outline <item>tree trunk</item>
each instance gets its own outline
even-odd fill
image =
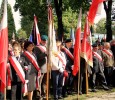
[[[57,33],[58,39],[62,41],[63,39],[63,29],[62,16],[62,0],[54,0],[55,7],[58,21],[58,35]]]
[[[111,20],[111,16],[112,4],[112,0],[111,0],[107,1],[107,2],[108,3],[104,2],[104,7],[106,14],[106,32],[107,36],[106,34],[106,40],[107,42],[111,40],[112,40],[112,33],[111,24],[112,26]]]

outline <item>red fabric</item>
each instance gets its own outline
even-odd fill
[[[64,76],[64,77],[68,77],[68,72],[66,70],[63,72]]]
[[[62,50],[64,50],[69,57],[73,60],[74,60],[74,56],[72,54],[67,48],[63,47]]]
[[[91,39],[91,35],[89,25],[88,20],[86,17],[86,21],[84,29],[84,34],[81,46],[81,56],[85,59],[87,63],[91,66],[93,65],[92,58],[92,52]]]
[[[7,68],[6,66],[7,72],[7,89],[11,89],[11,72],[9,66],[10,68],[10,64],[8,62],[7,64]]]
[[[37,38],[37,45],[39,45],[41,41],[41,39],[40,34],[38,29],[37,20],[36,16],[34,16],[34,21],[35,29],[36,33],[35,31]]]
[[[80,65],[80,54],[81,40],[80,42],[81,34],[81,11],[80,9],[80,14],[79,15],[77,28],[76,33],[75,39],[74,52],[74,65],[72,74],[75,76],[78,72]]]
[[[0,84],[1,84],[0,89],[1,93],[2,91],[3,93],[6,86],[6,67],[7,63],[8,51],[8,35],[7,20],[7,4],[6,0],[5,0],[4,5],[4,10],[3,17],[0,23],[0,77],[1,83]]]
[[[24,53],[26,56],[31,62],[38,72],[39,70],[40,72],[40,69],[38,65],[36,60],[34,59],[25,51]]]
[[[25,74],[23,70],[24,69],[19,69],[23,67],[19,67],[18,62],[20,64],[17,60],[17,63],[15,59],[17,58],[13,59],[12,55],[10,58],[9,56],[9,60],[11,64],[15,70],[16,72],[23,84],[25,83]],[[23,74],[24,74],[24,75],[23,76]]]
[[[88,19],[91,24],[95,23],[94,22],[94,18],[95,20],[96,13],[98,9],[98,5],[102,2],[106,0],[93,0],[89,10],[89,14]]]

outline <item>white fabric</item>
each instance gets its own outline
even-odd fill
[[[52,60],[52,70],[57,70],[61,69],[62,70],[61,68],[63,68],[64,70],[65,66],[63,66],[63,64],[59,59],[57,56],[53,55]],[[63,52],[60,52],[59,54],[62,58],[65,64],[66,64],[66,60],[65,56]]]

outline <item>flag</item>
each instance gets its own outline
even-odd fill
[[[78,19],[77,27],[75,36],[75,40],[74,51],[74,63],[73,72],[72,72],[74,76],[77,74],[80,66],[80,53],[81,39],[80,41],[81,33],[81,19],[82,13],[82,9],[80,9],[80,11]]]
[[[99,6],[102,6],[102,2],[106,0],[93,0],[89,10],[89,14],[88,19],[91,24],[95,23],[94,22],[94,21],[96,14],[99,14],[102,7]]]
[[[32,31],[29,38],[29,41],[33,42],[35,45],[39,45],[41,41],[41,39],[38,27],[37,23],[37,19],[35,15],[34,16],[34,23]]]
[[[51,63],[52,59],[52,56],[53,46],[55,43],[53,45],[53,43],[54,39],[53,41],[54,33],[53,35],[54,30],[53,27],[54,29],[53,25],[53,21],[52,8],[50,5],[48,8],[48,63],[51,68],[52,64],[52,61]]]
[[[81,57],[83,57],[86,61],[88,64],[88,65],[93,66],[92,55],[92,41],[90,29],[88,21],[88,17],[86,17],[86,21],[84,29],[84,34],[81,46]]]
[[[75,41],[74,28],[71,28],[70,33],[70,39],[72,39],[73,45],[74,46]]]
[[[1,82],[0,91],[3,92],[4,92],[4,90],[6,86],[6,67],[7,63],[8,51],[8,34],[7,19],[7,0],[4,0],[4,10],[2,19],[0,23],[0,78]]]

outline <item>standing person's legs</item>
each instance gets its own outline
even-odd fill
[[[52,71],[52,75],[53,85],[53,90],[54,100],[58,99],[58,81],[59,75],[59,71]]]
[[[92,77],[91,80],[91,84],[92,92],[95,92],[95,85],[96,77],[96,73],[93,73],[91,77]]]
[[[23,100],[22,89],[22,82],[17,82],[17,86],[16,95],[17,100]]]
[[[28,100],[32,100],[33,95],[33,91],[28,91]]]
[[[105,77],[107,82],[107,85],[110,86],[111,84],[112,78],[113,68],[111,67],[105,67],[104,70]]]
[[[11,100],[16,100],[16,96],[17,84],[13,82],[11,84]]]
[[[43,76],[41,87],[41,92],[42,90],[41,94],[44,96],[46,95],[46,90],[47,78],[47,73],[44,73],[44,78]]]

